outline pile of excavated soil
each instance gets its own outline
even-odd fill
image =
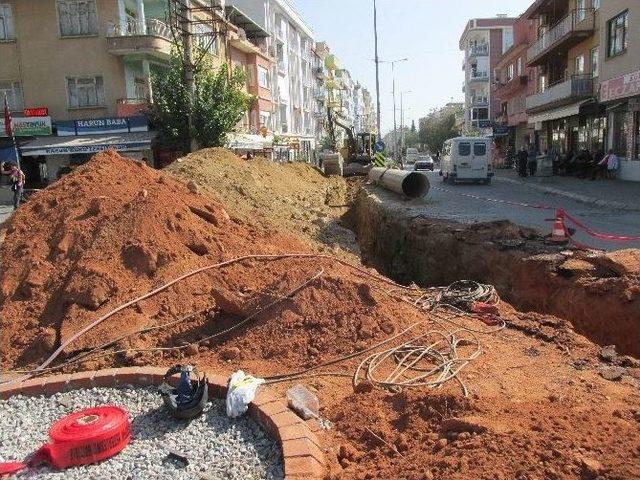
[[[517,313],[504,302],[499,309],[508,327],[496,333],[477,335],[483,352],[459,373],[470,394],[465,398],[457,381],[448,381],[441,390],[419,389],[389,392],[361,387],[355,394],[350,378],[362,356],[318,370],[327,375],[297,379],[320,397],[320,415],[334,422],[324,438],[330,478],[482,479],[621,479],[640,478],[639,363],[610,349],[604,351],[573,331],[570,323],[543,315]],[[3,369],[36,367],[72,334],[124,302],[197,268],[249,254],[313,252],[308,243],[236,212],[235,201],[203,194],[203,189],[113,153],[104,153],[32,198],[0,228],[2,268],[0,272],[0,358]],[[419,320],[435,322],[436,318],[399,299],[389,284],[323,256],[241,261],[195,275],[111,317],[67,347],[54,365],[113,340],[120,353],[85,359],[64,369],[68,372],[107,366],[192,364],[225,375],[239,369],[264,377],[297,371],[370,348]],[[426,324],[423,328],[487,330],[478,319],[462,317]],[[250,318],[248,322],[221,337],[192,344]],[[272,385],[279,394],[292,385],[291,381]],[[170,325],[193,311],[196,315]],[[143,327],[159,328],[136,334]]]
[[[341,217],[347,210],[347,184],[344,178],[336,176],[327,177],[309,164],[297,162],[282,164],[258,157],[248,160],[242,159],[229,150],[221,148],[210,148],[193,153],[168,166],[167,170],[185,181],[194,181],[235,208],[236,213],[259,223],[267,223],[285,231],[294,231],[302,238],[308,237],[314,240],[311,244],[312,248],[327,246],[324,250],[338,253],[343,250],[357,254],[359,250],[352,231],[344,226]]]

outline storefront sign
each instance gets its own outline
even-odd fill
[[[640,95],[640,70],[639,70],[632,73],[619,77],[602,82],[601,85],[600,101],[605,102],[633,96]]]
[[[24,154],[30,156],[78,154],[84,153],[85,154],[97,153],[109,149],[113,149],[119,151],[135,151],[146,150],[150,148],[150,141],[142,141],[140,142],[136,142],[107,144],[85,145],[55,146],[45,146],[35,149],[24,148]]]
[[[26,108],[23,112],[26,117],[45,117],[49,116],[48,109],[47,107],[37,107],[33,108]]]
[[[66,136],[87,135],[113,133],[126,133],[133,132],[148,131],[148,120],[146,116],[136,116],[134,117],[119,117],[88,119],[82,119],[71,121],[56,123],[58,136]]]
[[[52,127],[51,118],[47,116],[43,117],[12,117],[12,128],[13,132],[16,137],[39,136],[46,136],[52,134]],[[0,136],[6,136],[4,125],[4,119],[0,117]]]

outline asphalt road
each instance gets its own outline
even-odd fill
[[[545,233],[550,233],[553,224],[544,220],[553,217],[553,211],[504,204],[493,201],[466,197],[460,194],[474,195],[485,198],[536,205],[545,205],[564,208],[567,212],[595,231],[605,233],[632,236],[640,236],[640,213],[636,212],[622,211],[591,205],[562,197],[505,182],[496,177],[491,185],[457,184],[453,186],[443,184],[440,176],[437,172],[426,172],[430,180],[432,188],[426,198],[404,203],[404,207],[410,207],[413,213],[454,220],[467,223],[501,220],[505,219],[519,225],[536,228]],[[640,242],[619,242],[601,241],[578,230],[575,236],[576,240],[593,247],[611,250],[634,247],[640,248]],[[568,221],[566,226],[573,226]]]

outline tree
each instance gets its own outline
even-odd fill
[[[439,154],[445,141],[459,134],[456,123],[456,116],[460,114],[462,110],[461,104],[449,104],[439,109],[434,109],[425,117],[419,119],[419,131],[418,135],[420,143],[425,144],[429,150],[433,153]]]
[[[216,71],[213,66],[213,59],[209,53],[203,53],[204,60],[200,62],[194,74],[195,82],[195,99],[191,108],[193,136],[201,147],[223,146],[227,135],[232,130],[255,99],[241,90],[245,81],[245,76],[241,69],[230,72],[227,65],[223,65]],[[183,81],[183,62],[175,50],[171,56],[169,68],[152,74],[152,84],[154,100],[149,113],[151,121],[159,132],[159,141],[163,147],[190,152],[190,137],[186,120],[189,109],[188,93]]]
[[[412,133],[416,133],[416,129],[415,120],[412,120],[411,131]]]

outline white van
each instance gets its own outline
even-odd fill
[[[414,148],[407,148],[404,163],[410,165],[414,165],[417,160],[419,156],[419,152],[418,149]]]
[[[458,137],[447,140],[444,144],[441,161],[441,169],[440,174],[446,183],[453,184],[457,181],[466,182],[477,182],[489,184],[493,175],[492,166],[492,140],[488,138],[474,137]]]

